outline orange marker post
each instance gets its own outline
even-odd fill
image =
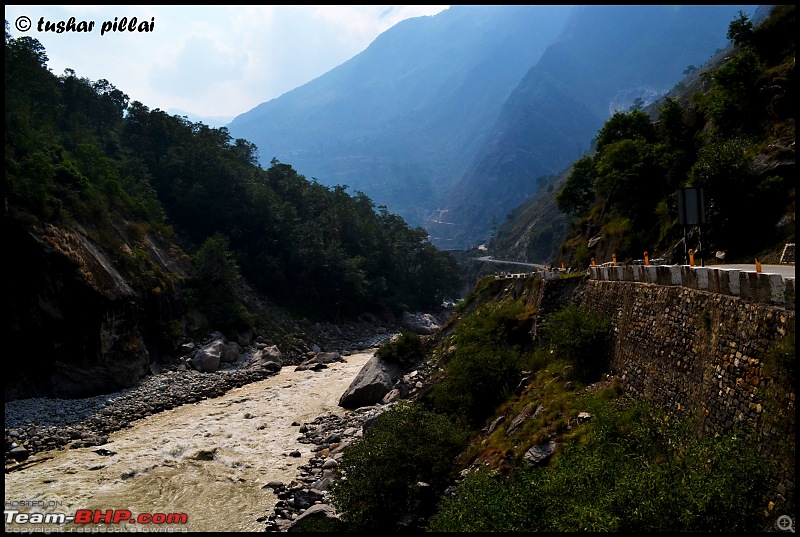
[[[644,253],[644,257],[645,265],[648,266],[650,265],[648,252],[646,250]]]
[[[616,266],[617,266],[616,253],[612,254],[613,265]]]
[[[593,267],[596,266],[595,258],[591,258],[591,264]]]
[[[694,267],[695,266],[694,257],[694,251],[693,249],[689,249],[688,254],[689,254],[689,258],[690,266]]]
[[[757,273],[761,273],[762,271],[761,263],[756,259],[755,258],[756,271]]]

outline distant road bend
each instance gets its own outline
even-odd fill
[[[547,266],[542,264],[536,264],[513,261],[495,259],[491,256],[483,256],[483,257],[476,258],[480,261],[495,263],[515,265],[542,269],[542,270],[547,268]]]

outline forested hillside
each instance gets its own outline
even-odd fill
[[[297,173],[290,164],[274,161],[266,171],[256,164],[256,146],[243,139],[233,140],[225,128],[215,129],[131,101],[108,80],[90,81],[71,71],[56,77],[46,68],[46,51],[32,38],[11,39],[6,33],[6,218],[18,221],[25,215],[53,223],[74,218],[108,232],[124,217],[175,239],[191,254],[217,233],[224,235],[245,279],[264,294],[302,305],[311,301],[322,311],[335,307],[353,311],[372,305],[422,307],[437,304],[449,292],[449,257],[427,244],[427,234],[378,206],[363,194],[348,195],[343,186],[326,187]]]
[[[47,67],[47,53],[35,38],[11,37],[6,23],[5,56],[5,134],[4,231],[13,261],[4,289],[10,322],[5,325],[5,335],[39,341],[37,352],[49,361],[90,360],[118,344],[122,363],[131,348],[144,357],[144,346],[174,346],[187,332],[186,311],[199,311],[209,322],[197,325],[208,330],[247,331],[260,321],[245,300],[244,288],[298,314],[338,320],[365,312],[394,314],[408,308],[431,308],[459,292],[457,269],[451,256],[432,247],[423,228],[414,228],[361,193],[349,194],[343,186],[326,187],[299,174],[290,164],[273,161],[267,170],[256,164],[256,146],[243,139],[233,139],[225,128],[214,129],[133,101],[108,80],[91,81],[70,70],[56,77]],[[107,341],[95,331],[119,325],[119,333]],[[145,344],[136,339],[141,330]]]

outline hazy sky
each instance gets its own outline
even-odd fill
[[[400,21],[412,17],[436,14],[449,6],[244,6],[5,6],[5,16],[12,38],[27,35],[38,39],[46,49],[49,69],[60,76],[66,67],[73,69],[77,76],[95,80],[105,79],[122,91],[152,109],[178,109],[203,117],[233,117],[310,81],[360,53],[381,33]],[[123,31],[119,24],[126,16],[128,23]],[[132,32],[129,27],[134,16],[137,20]],[[46,31],[48,20],[52,25],[51,31]],[[59,33],[58,21],[64,21]]]

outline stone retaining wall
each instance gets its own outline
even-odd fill
[[[771,275],[717,270],[684,270],[691,267],[628,267],[593,268],[593,278],[586,283],[581,302],[602,312],[612,320],[613,334],[612,370],[621,380],[625,391],[658,403],[664,407],[698,414],[706,432],[726,431],[744,422],[758,431],[764,455],[782,463],[778,504],[793,511],[795,426],[793,374],[789,376],[776,351],[794,335],[794,310],[775,305],[777,295]],[[739,296],[732,296],[737,283]],[[702,290],[703,285],[716,291]]]

